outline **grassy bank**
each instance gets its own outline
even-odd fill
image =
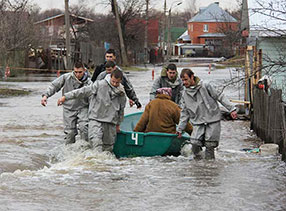
[[[215,69],[224,69],[232,67],[233,68],[237,68],[235,67],[240,68],[244,67],[244,65],[239,65],[235,64],[237,65],[233,64],[234,65],[228,64],[230,65],[217,65],[216,64]]]
[[[233,57],[224,61],[218,62],[217,61],[216,69],[223,69],[231,67],[236,67],[240,68],[244,66],[245,60],[246,59],[242,56],[237,56]]]
[[[30,91],[15,89],[4,88],[0,88],[0,97],[4,97],[17,96],[21,96],[30,94]]]
[[[128,67],[120,67],[124,70],[122,71],[147,71],[148,69],[143,67],[139,67],[132,66]]]

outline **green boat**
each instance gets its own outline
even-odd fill
[[[116,157],[125,157],[148,156],[161,156],[172,155],[176,156],[180,155],[181,148],[189,138],[188,134],[183,134],[181,138],[178,138],[176,134],[163,133],[153,132],[146,133],[138,132],[133,132],[133,131],[143,112],[136,112],[138,113],[129,114],[124,116],[124,120],[120,126],[121,132],[117,134],[117,138],[113,150]]]

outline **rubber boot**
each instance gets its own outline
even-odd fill
[[[113,145],[106,145],[104,144],[102,148],[103,148],[103,151],[107,151],[112,153],[113,151]]]
[[[202,147],[194,144],[192,146],[192,151],[194,155],[194,159],[197,160],[201,160],[202,158],[201,154],[199,153],[202,151]]]
[[[80,133],[80,137],[81,139],[86,141],[87,143],[89,141],[88,136],[88,134],[86,133]]]
[[[91,149],[95,150],[97,152],[102,152],[103,151],[103,147],[102,140],[98,139],[94,139],[93,141],[90,141],[91,147]]]
[[[75,132],[71,132],[67,134],[65,138],[66,142],[65,143],[66,145],[75,143],[76,139],[75,141],[75,134],[76,136]]]
[[[205,154],[205,159],[208,160],[214,160],[215,159],[214,148],[215,147],[206,147]]]

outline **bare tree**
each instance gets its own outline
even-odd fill
[[[250,36],[248,40],[248,45],[255,46],[256,51],[249,51],[248,55],[252,56],[249,60],[249,64],[257,62],[257,58],[256,54],[258,50],[262,48],[262,64],[252,64],[251,68],[251,72],[247,75],[241,75],[240,77],[236,77],[232,80],[225,83],[225,86],[234,84],[243,81],[247,81],[253,77],[255,78],[257,74],[261,74],[262,71],[264,75],[272,76],[273,82],[271,86],[274,88],[283,89],[282,94],[285,101],[286,97],[285,77],[286,67],[286,26],[286,7],[285,0],[281,2],[277,0],[254,0],[252,5],[249,5],[250,29]],[[240,31],[244,29],[240,29],[239,33]]]
[[[124,49],[122,49],[122,45],[120,48],[121,56],[123,56],[122,52],[123,50],[128,51],[134,42],[138,42],[139,32],[141,32],[140,28],[144,28],[144,24],[142,20],[146,1],[144,0],[124,0],[126,1],[121,0],[123,1],[118,1],[118,13],[120,25],[122,33],[122,37],[123,41]],[[114,7],[113,0],[110,1],[111,4],[112,12],[116,18],[116,11]],[[137,25],[137,30],[133,30],[135,29]],[[142,36],[144,37],[144,30]],[[142,44],[144,45],[144,41]]]
[[[239,45],[241,38],[241,30],[240,32],[238,25],[237,27],[231,23],[229,22],[224,22],[222,23],[218,23],[217,26],[217,32],[223,34],[224,36],[224,37],[221,44],[217,50],[217,52],[216,52],[218,56],[231,57],[235,55],[234,48]]]
[[[64,11],[59,9],[53,8],[54,9],[49,9],[42,12],[37,11],[35,14],[35,21],[40,21],[45,19],[51,17],[65,13],[64,12]]]
[[[18,1],[0,0],[0,19],[2,20],[0,23],[0,53],[3,59],[1,63],[8,63],[15,62],[17,52],[22,52],[28,49],[30,44],[31,46],[35,41],[33,25],[33,20],[30,14],[31,8],[28,0],[16,0]],[[22,55],[22,65],[24,60]]]
[[[100,15],[95,15],[91,18],[95,21],[93,23],[89,24],[87,29],[89,38],[93,42],[95,46],[103,46],[103,43],[106,42],[110,43],[113,48],[118,49],[119,47],[118,42],[119,44],[118,33],[116,29],[116,25],[115,23],[114,16],[111,14],[106,15],[98,14]]]
[[[122,60],[122,64],[123,66],[127,66],[129,65],[127,57],[127,55],[124,42],[122,30],[121,21],[119,16],[119,12],[118,5],[116,0],[112,0],[111,4],[112,8],[112,10],[114,14],[116,20],[116,24],[117,26],[119,39],[121,55]]]
[[[196,14],[197,10],[197,0],[191,0],[187,1],[187,8],[186,6],[182,14],[185,20],[188,21],[190,19]]]
[[[129,63],[138,55],[142,54],[144,51],[144,36],[146,5],[146,0],[117,0],[118,5],[119,17],[125,49],[127,52]],[[112,48],[114,48],[121,53],[120,43],[114,13],[114,9],[111,5],[112,1],[107,1],[99,0],[101,5],[111,8],[111,14],[97,14],[93,16],[94,23],[89,26],[88,31],[91,40],[98,45],[102,46],[104,41],[110,43]],[[163,11],[157,11],[153,9],[155,0],[149,0],[150,6],[149,4],[148,14],[149,20],[156,19],[160,19],[162,15]],[[148,43],[148,48],[150,48],[152,44]]]
[[[268,44],[268,48],[265,48],[263,54],[263,68],[266,74],[271,75],[286,72],[286,38],[285,40],[286,32],[286,4],[285,0],[281,1],[275,0],[267,0],[261,1],[255,0],[249,9],[250,16],[254,16],[259,17],[255,22],[252,22],[252,31],[257,34],[259,38],[256,43],[257,45],[264,44],[262,45]]]

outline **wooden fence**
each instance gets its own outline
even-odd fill
[[[285,111],[286,105],[282,101],[282,91],[278,90],[270,89],[270,94],[268,94],[263,90],[259,89],[255,87],[253,97],[253,111],[251,121],[251,126],[257,135],[259,137],[266,143],[274,143],[279,145],[279,151],[282,155],[282,160],[286,161],[286,128]]]

